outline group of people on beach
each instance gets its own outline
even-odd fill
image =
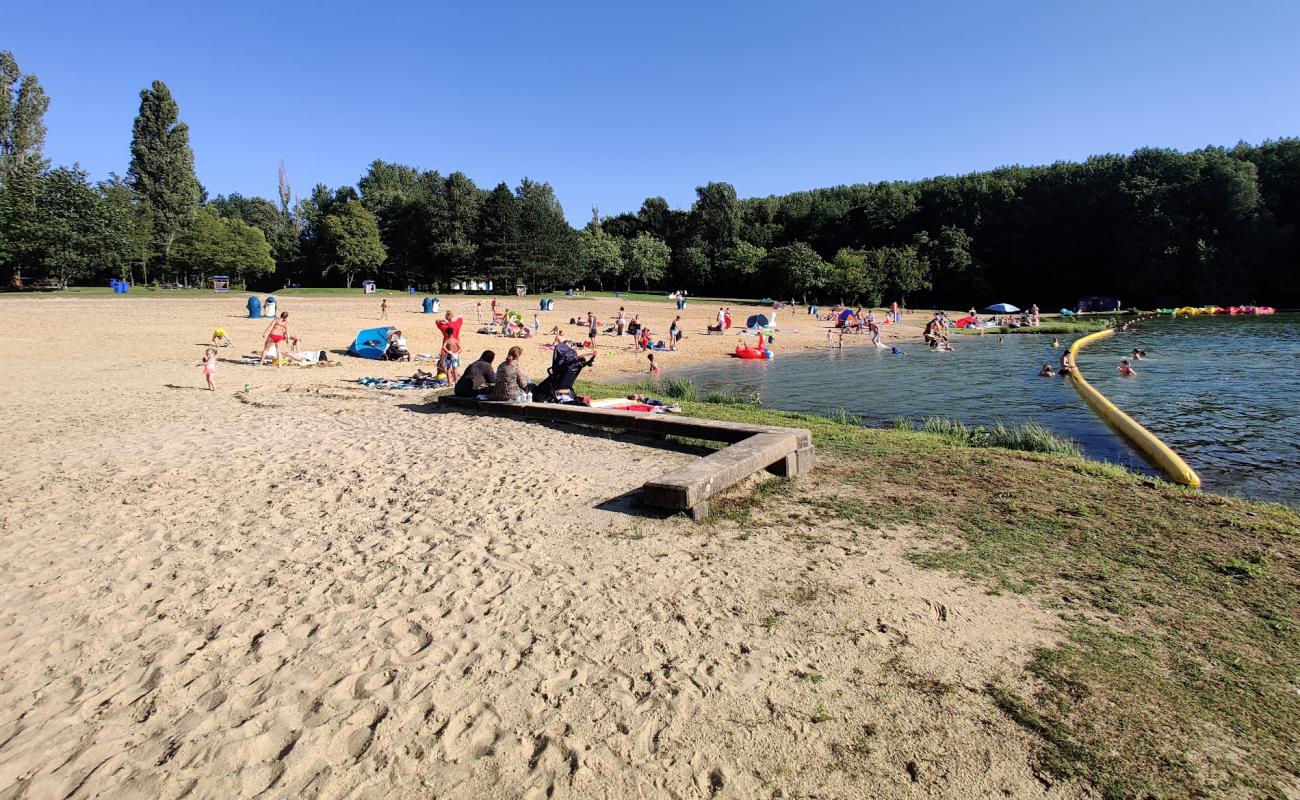
[[[522,356],[522,348],[516,345],[510,348],[505,359],[494,370],[493,365],[496,355],[492,350],[485,350],[477,360],[467,367],[464,374],[454,382],[453,393],[459,397],[472,397],[487,396],[490,400],[515,401],[530,399],[533,386],[529,381],[519,362]]]
[[[926,345],[933,349],[954,350],[947,332],[950,322],[944,311],[939,311],[926,323],[923,333],[923,339]]]

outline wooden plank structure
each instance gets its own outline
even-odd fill
[[[808,471],[814,464],[815,456],[810,432],[806,429],[727,422],[664,414],[655,414],[563,404],[493,402],[443,395],[438,403],[470,412],[546,422],[563,422],[626,430],[658,438],[669,436],[726,442],[729,446],[644,484],[643,499],[648,505],[687,512],[697,521],[708,515],[708,499],[763,468],[778,475],[792,477]]]

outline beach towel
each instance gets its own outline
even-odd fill
[[[358,383],[371,388],[400,390],[409,389],[427,389],[443,387],[447,385],[446,381],[441,381],[432,378],[424,379],[407,378],[396,380],[370,376],[357,378]]]

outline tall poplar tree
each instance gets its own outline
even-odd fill
[[[167,86],[160,81],[154,81],[149,89],[142,90],[140,109],[134,125],[128,181],[138,195],[151,220],[153,239],[153,255],[165,265],[170,264],[172,247],[181,233],[195,218],[200,200],[201,191],[194,169],[194,155],[189,143],[188,125],[179,121],[179,108]]]

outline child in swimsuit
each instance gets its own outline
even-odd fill
[[[214,330],[211,343],[212,347],[225,347],[232,346],[233,342],[227,336],[223,328],[219,328]]]
[[[216,367],[216,361],[217,349],[210,347],[205,351],[205,355],[201,363],[206,381],[206,388],[210,391],[215,391],[213,377]]]
[[[653,352],[647,354],[649,365],[649,373],[656,381],[660,379],[661,375],[661,368],[655,361]]]
[[[1118,370],[1121,375],[1127,377],[1136,376],[1137,373],[1132,368],[1128,359],[1122,359]]]
[[[453,384],[459,380],[460,356],[461,346],[458,338],[450,337],[444,340],[442,349],[444,366],[448,377],[449,382]]]

